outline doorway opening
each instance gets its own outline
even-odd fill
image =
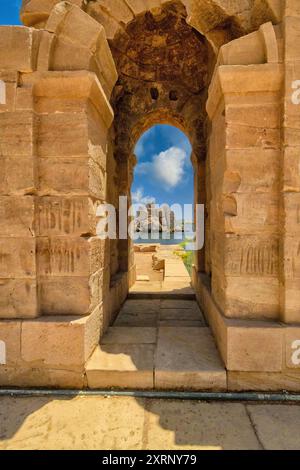
[[[191,160],[192,148],[189,139],[181,130],[176,127],[164,124],[165,125],[154,125],[139,138],[134,150],[137,163],[134,170],[134,177],[131,189],[131,198],[135,220],[134,225],[134,261],[136,268],[137,280],[154,282],[163,280],[164,276],[163,263],[154,255],[160,246],[165,248],[169,247],[170,251],[177,252],[191,269],[193,258],[193,251],[186,252],[185,248],[188,244],[188,238],[192,239],[194,206],[194,174]]]
[[[131,203],[132,195],[135,200],[151,197],[143,186],[137,183],[138,178],[147,177],[147,171],[154,165],[160,178],[156,183],[162,190],[169,183],[176,186],[178,175],[186,173],[190,155],[184,157],[182,149],[175,151],[176,165],[173,172],[158,165],[162,161],[166,164],[170,156],[171,142],[166,146],[154,150],[146,162],[138,154],[143,144],[153,133],[161,136],[160,140],[163,144],[162,134],[166,134],[171,125],[176,127],[174,134],[181,135],[182,142],[187,138],[184,150],[185,154],[192,153],[191,157],[194,173],[186,183],[191,192],[185,199],[180,187],[176,188],[177,201],[182,202],[205,203],[206,193],[205,186],[206,132],[207,120],[206,105],[208,89],[215,63],[215,56],[206,38],[190,26],[186,21],[187,13],[181,2],[174,1],[164,5],[161,9],[145,12],[139,15],[109,42],[118,73],[118,80],[112,94],[111,102],[115,115],[114,122],[110,135],[110,149],[108,157],[108,201],[117,206],[119,196],[126,196]],[[110,251],[111,280],[123,273],[128,273],[130,288],[135,279],[134,247],[130,241],[120,239],[111,242]],[[197,253],[195,263],[200,270],[205,269],[204,254]],[[187,217],[192,223],[193,214]],[[194,186],[194,195],[191,194]]]

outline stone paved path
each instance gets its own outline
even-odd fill
[[[129,398],[79,397],[68,399],[32,398],[8,398],[0,398],[0,449],[115,449],[119,450],[134,449],[216,449],[300,449],[300,406],[270,404],[210,403],[191,401],[157,400]]]
[[[126,301],[114,324],[102,339],[101,344],[92,355],[86,367],[88,386],[92,388],[113,388],[210,390],[226,390],[226,372],[220,358],[210,331],[196,302],[191,300],[157,299],[137,299]]]
[[[86,368],[88,387],[93,388],[161,389],[202,390],[227,390],[226,372],[215,345],[214,340],[203,316],[196,302],[189,275],[181,259],[169,249],[158,253],[165,259],[165,276],[162,282],[139,281],[130,292],[130,297],[123,306],[115,322],[106,334],[88,362]]]

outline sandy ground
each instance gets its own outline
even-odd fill
[[[32,398],[18,398],[4,397],[0,398],[0,449],[84,449],[121,450],[144,449],[148,450],[187,449],[300,449],[300,406],[269,404],[211,403],[192,401],[156,400],[119,397],[106,398],[85,396],[68,399]]]

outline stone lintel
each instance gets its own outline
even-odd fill
[[[229,95],[243,95],[251,93],[271,93],[279,92],[283,84],[284,76],[284,66],[281,64],[258,64],[256,65],[221,65],[216,70],[209,89],[209,95],[206,106],[208,116],[212,119],[223,97],[227,100]]]

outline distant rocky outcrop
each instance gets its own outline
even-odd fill
[[[147,233],[154,232],[160,233],[167,232],[174,233],[175,229],[175,216],[174,212],[170,209],[168,205],[164,205],[158,208],[155,204],[148,204],[145,206],[140,208],[137,212],[135,220],[135,232]]]

